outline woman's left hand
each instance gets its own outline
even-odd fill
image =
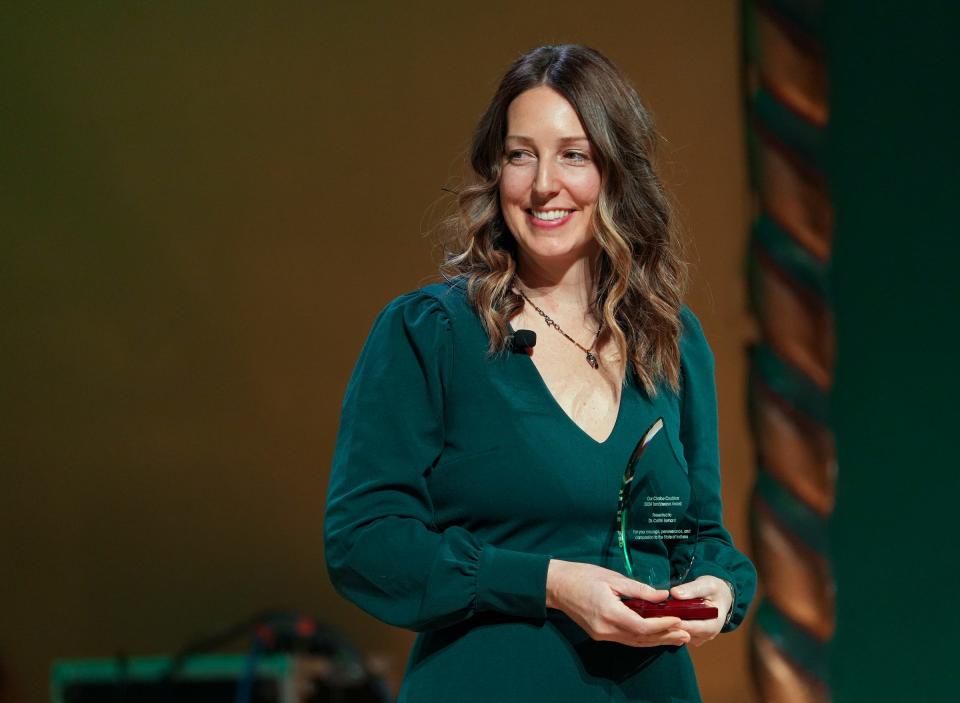
[[[671,589],[671,596],[676,599],[683,600],[698,598],[704,598],[709,605],[717,606],[718,612],[718,617],[711,620],[682,620],[678,628],[687,631],[691,636],[690,644],[698,647],[706,642],[711,640],[719,634],[726,621],[727,614],[732,606],[733,600],[730,586],[722,579],[707,574],[694,580]]]

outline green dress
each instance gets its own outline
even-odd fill
[[[418,631],[399,698],[410,703],[497,703],[701,700],[687,647],[636,648],[592,640],[562,612],[545,608],[546,570],[550,558],[597,564],[623,572],[625,567],[613,535],[618,488],[627,459],[641,434],[657,417],[664,417],[666,439],[653,440],[643,458],[654,466],[677,461],[689,473],[700,507],[700,541],[690,579],[709,573],[733,583],[736,603],[726,631],[739,625],[755,591],[756,573],[750,561],[734,547],[722,520],[713,357],[695,315],[685,306],[682,312],[682,393],[663,390],[651,399],[633,378],[627,380],[615,426],[608,439],[599,443],[580,429],[557,404],[530,358],[523,354],[488,355],[488,338],[459,281],[432,285],[395,299],[378,315],[347,388],[332,468],[325,519],[326,560],[332,582],[341,594],[383,622]]]

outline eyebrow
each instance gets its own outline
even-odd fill
[[[584,135],[582,136],[569,136],[561,137],[558,141],[561,143],[584,142],[589,142],[588,136]],[[512,140],[530,143],[534,141],[532,138],[524,135],[507,135],[505,140]]]

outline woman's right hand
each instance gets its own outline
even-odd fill
[[[547,579],[547,607],[561,610],[580,626],[594,640],[611,641],[634,647],[649,647],[665,645],[683,645],[690,641],[690,634],[679,628],[681,620],[675,617],[644,618],[622,603],[621,597],[638,598],[653,602],[660,602],[669,596],[668,590],[658,590],[608,569],[594,565],[551,559],[548,566]]]

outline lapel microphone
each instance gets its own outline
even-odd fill
[[[528,329],[518,329],[510,337],[510,347],[513,352],[527,352],[536,345],[536,332]]]

